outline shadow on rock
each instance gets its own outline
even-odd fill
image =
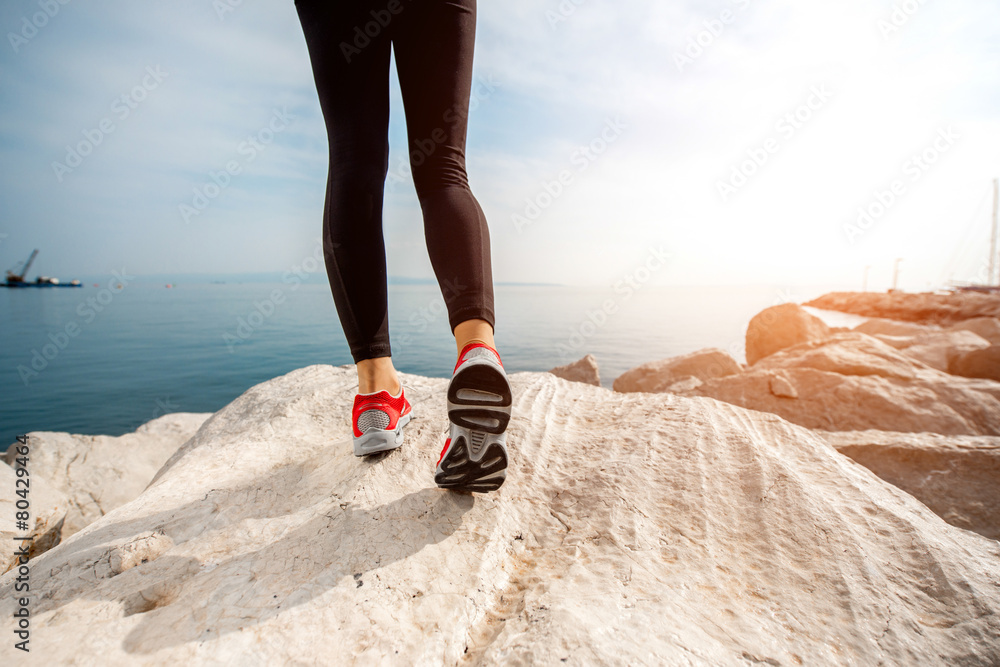
[[[130,631],[123,643],[128,653],[152,653],[169,646],[211,639],[272,618],[287,609],[305,603],[347,580],[352,588],[362,588],[369,572],[414,555],[426,546],[446,539],[462,525],[462,516],[473,507],[473,497],[426,488],[387,504],[366,510],[335,504],[294,528],[264,548],[237,555],[210,569],[179,580],[174,567],[162,572],[148,608],[136,612],[145,614],[141,623]],[[133,608],[139,609],[143,603],[132,594]]]

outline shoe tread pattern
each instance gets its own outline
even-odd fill
[[[490,443],[478,461],[470,459],[470,453],[464,435],[459,437],[439,465],[440,471],[435,476],[435,483],[442,488],[475,492],[486,492],[498,489],[505,480],[508,461],[505,449],[500,443]]]

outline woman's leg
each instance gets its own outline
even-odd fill
[[[484,320],[480,319],[473,319],[459,323],[454,329],[454,333],[458,354],[461,354],[462,349],[470,342],[478,342],[485,343],[496,350],[492,325]]]
[[[370,11],[377,8],[377,1],[328,2],[321,0],[297,0],[295,4],[303,29],[328,136],[330,161],[323,222],[325,263],[336,308],[359,375],[359,392],[366,393],[383,389],[398,390],[398,379],[391,363],[388,327],[385,248],[382,232],[382,209],[384,184],[388,166],[389,77],[391,41],[386,29],[373,36],[365,33],[365,26],[373,21]]]
[[[405,3],[404,8],[391,25],[393,44],[406,118],[411,169],[424,220],[425,238],[430,258],[448,310],[450,325],[460,349],[473,338],[492,344],[495,321],[489,232],[486,218],[468,183],[465,160],[468,109],[471,91],[476,18],[476,0],[423,0]]]

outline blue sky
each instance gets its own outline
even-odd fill
[[[719,284],[747,282],[860,286],[864,266],[871,265],[871,287],[887,287],[895,257],[903,258],[901,283],[911,289],[982,277],[989,231],[991,180],[1000,173],[1000,5],[985,1],[934,2],[745,0],[666,2],[662,0],[506,0],[480,4],[474,77],[481,81],[470,120],[468,159],[470,182],[490,221],[495,280],[607,286],[643,265],[655,249],[671,258],[650,277],[657,284]],[[7,0],[0,9],[5,41],[0,47],[0,213],[0,269],[12,268],[37,246],[42,252],[33,271],[67,279],[125,268],[132,274],[283,272],[310,256],[320,229],[327,165],[327,138],[293,1],[242,3],[220,14],[221,0],[173,0],[166,2]],[[391,275],[430,278],[419,208],[405,165],[405,125],[393,68],[390,175],[384,227]],[[179,210],[234,160],[240,172],[188,221]],[[97,144],[67,171],[67,146]],[[879,214],[858,222],[859,208]],[[261,150],[248,151],[249,137],[257,137]]]

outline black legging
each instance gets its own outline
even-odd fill
[[[390,51],[394,49],[406,120],[410,164],[422,214],[429,257],[447,307],[452,333],[459,322],[477,318],[495,324],[489,232],[485,215],[469,187],[465,165],[465,150],[476,22],[476,0],[294,0],[303,30],[329,139],[330,161],[324,216],[324,249],[326,266],[333,297],[354,361],[391,355],[388,324],[385,250],[382,229],[383,191],[388,168],[389,77]]]

